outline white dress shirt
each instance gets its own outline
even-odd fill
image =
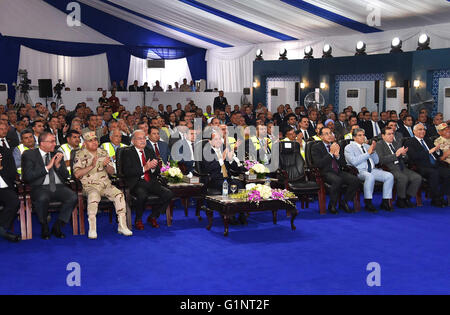
[[[47,166],[46,161],[46,155],[49,153],[42,151],[40,148],[39,151],[43,160],[44,166],[45,171],[46,169],[47,174],[42,185],[49,185],[50,181],[48,173],[49,173],[49,169],[48,171],[46,167]],[[55,184],[61,184],[61,180],[60,180],[58,175],[57,174],[55,170]],[[64,163],[64,160],[61,160],[61,163]]]
[[[3,145],[4,142],[6,146],[9,150],[10,148],[6,138],[0,138],[0,146],[4,146]]]

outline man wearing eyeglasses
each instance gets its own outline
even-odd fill
[[[54,135],[48,132],[44,132],[39,135],[39,148],[25,151],[22,158],[22,175],[25,182],[31,185],[31,200],[35,211],[42,226],[41,237],[47,240],[51,237],[47,221],[49,203],[55,200],[62,203],[57,221],[52,228],[51,233],[58,238],[64,238],[65,236],[62,232],[62,227],[69,222],[72,212],[77,202],[77,197],[76,193],[63,184],[68,180],[70,176],[65,164],[63,154],[55,151],[56,144],[56,140]]]

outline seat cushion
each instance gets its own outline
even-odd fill
[[[296,191],[314,191],[319,190],[319,187],[316,182],[308,181],[296,181],[298,182],[289,183],[289,190]]]

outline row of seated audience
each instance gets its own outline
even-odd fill
[[[150,194],[158,196],[161,200],[160,206],[153,207],[147,221],[154,228],[158,228],[157,218],[168,206],[174,194],[159,181],[161,166],[173,159],[184,164],[186,173],[195,173],[195,166],[198,162],[209,175],[208,186],[220,190],[225,178],[242,188],[242,183],[228,176],[233,172],[243,172],[243,160],[248,159],[261,161],[275,172],[279,165],[272,165],[273,148],[275,144],[287,141],[299,143],[300,153],[304,159],[307,142],[314,141],[311,151],[314,166],[318,168],[329,188],[328,212],[336,214],[338,208],[350,213],[354,211],[348,203],[353,200],[362,180],[366,211],[377,212],[372,200],[375,182],[383,183],[383,199],[380,208],[390,212],[394,209],[390,201],[395,182],[397,197],[396,206],[400,208],[415,207],[412,200],[425,178],[431,188],[431,205],[438,207],[447,207],[449,194],[450,129],[440,113],[431,118],[424,109],[416,121],[406,112],[369,112],[364,108],[357,115],[350,106],[337,115],[332,104],[320,109],[307,109],[302,106],[292,109],[288,104],[279,106],[273,115],[263,104],[236,106],[232,110],[221,93],[219,103],[207,106],[205,112],[191,101],[183,109],[180,102],[174,106],[160,104],[157,109],[138,105],[132,113],[110,99],[100,99],[95,113],[84,103],[78,104],[74,111],[68,112],[64,106],[47,108],[39,103],[22,105],[17,110],[10,104],[0,107],[0,202],[3,206],[0,216],[0,235],[11,241],[19,241],[21,237],[8,231],[20,207],[14,182],[18,174],[31,188],[31,200],[41,226],[41,237],[48,240],[51,234],[63,239],[62,228],[69,220],[77,199],[76,193],[64,184],[71,176],[80,180],[88,202],[89,238],[97,239],[96,216],[101,196],[114,202],[118,220],[118,233],[128,236],[132,235],[126,224],[125,211],[126,207],[123,193],[111,183],[109,176],[117,172],[116,153],[119,148],[129,146],[130,150],[124,150],[123,165],[125,182],[136,200],[133,207],[136,211],[135,226],[137,230],[144,230],[143,217],[146,197]],[[49,202],[57,199],[64,204],[51,231],[47,222]],[[212,160],[194,157],[194,148],[202,139],[207,139],[203,152],[211,152]],[[344,170],[349,164],[358,170],[357,176]],[[244,224],[245,216],[241,214],[238,220]],[[72,150],[77,150],[72,162]]]

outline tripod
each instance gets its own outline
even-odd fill
[[[16,106],[18,105],[20,106],[21,104],[25,105],[29,103],[29,104],[33,105],[32,99],[31,98],[28,92],[28,90],[19,90],[19,95],[20,96],[16,97]]]
[[[61,96],[61,91],[55,93],[57,94],[55,95],[53,101],[56,102],[57,108],[62,104],[63,104],[63,100]]]

